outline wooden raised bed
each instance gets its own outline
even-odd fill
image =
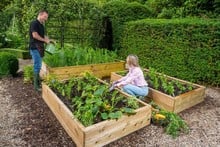
[[[118,139],[133,132],[142,128],[150,124],[151,114],[151,106],[142,102],[138,100],[143,106],[136,110],[136,114],[128,116],[129,115],[123,115],[120,119],[116,120],[108,120],[92,125],[88,127],[84,127],[76,118],[75,119],[72,113],[67,107],[58,97],[47,85],[43,84],[42,87],[42,96],[44,100],[66,131],[76,144],[76,145],[80,147],[83,146],[93,147],[91,146],[102,146]]]
[[[197,84],[195,84],[193,82],[192,86],[196,87],[195,89],[185,93],[179,95],[175,97],[171,96],[154,89],[149,87],[149,93],[147,97],[148,97],[152,98],[155,103],[162,108],[168,111],[178,113],[199,103],[203,101],[204,101],[205,93],[205,87]],[[111,79],[109,80],[114,81],[120,79],[122,76],[114,72],[111,73]],[[189,82],[175,78],[170,76],[166,76],[167,78],[171,80],[175,80],[180,82],[184,84],[190,84],[190,82]],[[149,72],[148,68],[143,71],[148,72]]]
[[[125,62],[123,61],[117,61],[115,62],[103,63],[97,64],[81,65],[75,66],[57,67],[50,67],[43,62],[42,65],[40,73],[41,77],[44,77],[50,74],[57,75],[55,76],[59,79],[67,79],[71,77],[72,76],[77,76],[86,71],[92,72],[96,77],[101,78],[106,77],[110,77],[111,73],[112,72],[122,70],[124,70],[125,66]]]

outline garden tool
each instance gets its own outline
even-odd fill
[[[113,91],[115,88],[117,83],[120,83],[118,81],[114,81],[109,89],[109,92]]]
[[[50,43],[46,45],[45,51],[51,55],[55,53],[56,51],[55,43],[56,42],[52,41]]]

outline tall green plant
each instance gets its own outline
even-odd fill
[[[44,59],[45,63],[52,67],[70,66],[77,65],[94,64],[99,63],[103,63],[115,61],[117,58],[117,54],[114,52],[109,51],[105,49],[94,49],[90,47],[82,47],[76,46],[75,48],[71,49],[63,49],[56,53],[52,55],[46,55]]]

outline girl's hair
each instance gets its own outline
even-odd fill
[[[139,58],[135,55],[131,54],[127,56],[127,60],[129,67],[131,65],[137,67],[139,66],[138,59]]]

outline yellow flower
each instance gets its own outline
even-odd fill
[[[155,114],[154,117],[156,120],[164,120],[166,117],[164,115],[160,114]]]

